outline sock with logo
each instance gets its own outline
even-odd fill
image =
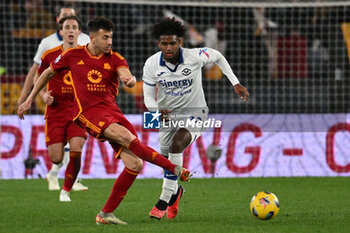
[[[128,149],[134,153],[135,155],[144,160],[159,166],[170,171],[171,173],[175,173],[175,169],[176,165],[172,163],[166,158],[164,157],[153,149],[141,143],[138,138],[137,138],[132,141],[128,147]]]
[[[64,190],[68,192],[71,190],[74,183],[80,170],[81,164],[81,152],[78,152],[70,151],[70,157],[69,162],[66,169],[65,176],[64,184],[62,188]]]
[[[101,210],[105,213],[111,213],[117,208],[124,198],[124,197],[136,178],[138,174],[138,172],[131,170],[126,167],[125,167],[121,174],[119,176],[114,183],[112,191],[103,209]]]
[[[177,193],[178,187],[178,181],[177,183],[178,178],[177,176],[173,174],[166,170],[165,169],[164,174],[162,192],[160,196],[160,200],[162,200],[166,202],[167,203],[169,203],[170,200],[172,195]],[[183,157],[182,153],[169,153],[169,160],[173,163],[179,166],[182,166],[183,162]]]

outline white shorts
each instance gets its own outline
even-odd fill
[[[161,123],[161,127],[159,131],[159,141],[161,154],[166,156],[168,155],[170,146],[171,146],[172,140],[176,132],[181,128],[185,128],[190,132],[191,136],[191,144],[198,138],[199,138],[204,130],[204,127],[200,124],[196,124],[200,121],[206,121],[208,118],[208,108],[204,108],[200,109],[197,109],[184,112],[184,111],[181,112],[175,111],[170,114],[170,121],[165,123],[166,124]]]

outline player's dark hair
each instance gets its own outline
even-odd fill
[[[162,35],[175,35],[179,37],[184,37],[186,32],[186,27],[179,21],[174,17],[172,18],[167,17],[163,18],[157,23],[153,26],[152,35],[157,41]]]
[[[60,19],[58,23],[59,25],[59,29],[62,30],[63,23],[67,20],[75,20],[77,21],[79,30],[81,30],[82,23],[80,19],[77,16],[73,15],[69,15],[71,16],[67,16]]]
[[[114,29],[114,25],[112,21],[106,18],[102,17],[97,17],[99,18],[94,18],[93,20],[89,21],[88,26],[88,31],[89,33],[94,32],[96,32],[102,29],[106,31],[113,31]]]
[[[61,12],[61,10],[66,8],[69,9],[73,9],[75,12],[75,9],[72,5],[68,4],[67,5],[63,5],[57,6],[55,12],[56,10],[56,17],[59,17]]]

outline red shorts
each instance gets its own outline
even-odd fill
[[[122,112],[117,108],[95,108],[93,107],[83,111],[73,122],[83,128],[85,128],[88,133],[101,141],[109,140],[103,137],[103,132],[107,127],[113,123],[116,123],[121,125],[128,129],[129,131],[137,137],[137,133],[135,129],[131,123],[127,120]],[[123,147],[119,144],[113,142],[109,142],[116,153],[116,157],[118,157]]]
[[[60,117],[54,118],[55,117],[50,117],[46,119],[45,130],[45,136],[46,146],[57,143],[61,143],[66,144],[71,138],[76,137],[82,137],[86,139],[87,137],[87,132],[82,128],[81,128],[72,121],[71,117],[64,118]]]

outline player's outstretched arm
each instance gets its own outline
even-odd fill
[[[18,108],[17,113],[20,119],[24,119],[24,112],[28,110],[31,106],[32,103],[34,99],[43,87],[48,83],[51,78],[55,73],[51,68],[52,67],[48,67],[40,76],[37,82],[36,82],[32,91],[28,97]]]
[[[125,85],[130,88],[134,86],[136,82],[136,80],[135,76],[132,75],[129,69],[125,67],[122,67],[118,69],[117,72],[120,79],[123,83]]]
[[[245,87],[240,84],[238,79],[233,72],[233,71],[225,57],[218,51],[214,49],[211,49],[213,57],[213,59],[216,63],[221,69],[226,76],[232,84],[234,87],[235,93],[240,96],[241,99],[245,102],[247,102],[249,98],[249,93]]]
[[[28,95],[29,90],[32,88],[33,84],[34,76],[38,68],[38,64],[34,63],[33,64],[28,73],[25,79],[25,81],[22,89],[20,95],[19,99],[17,100],[17,104],[18,106],[23,103],[26,99]]]
[[[249,93],[245,87],[240,84],[236,84],[235,86],[234,84],[234,89],[236,94],[239,95],[241,99],[245,102],[247,102],[249,98]]]

